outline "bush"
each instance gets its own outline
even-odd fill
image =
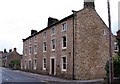
[[[120,77],[120,56],[115,56],[114,58],[113,56],[113,61],[114,73],[114,77]],[[105,71],[106,69],[106,76],[108,80],[109,77],[109,60],[106,64]]]

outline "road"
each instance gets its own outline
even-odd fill
[[[2,84],[17,84],[15,83],[20,84],[21,82],[21,84],[25,83],[24,84],[28,83],[29,84],[33,83],[34,84],[46,84],[48,83],[42,80],[36,76],[32,74],[28,73],[30,74],[16,70],[6,69],[8,68],[2,68],[2,73],[0,73],[1,76],[2,74],[2,77],[0,79],[2,79]]]
[[[3,80],[1,81],[0,82],[2,82],[2,84],[104,84],[101,82],[87,81],[88,82],[84,81],[68,80],[55,77],[42,75],[35,74],[27,72],[25,72],[17,70],[13,70],[6,68],[1,68],[0,66],[0,80]]]

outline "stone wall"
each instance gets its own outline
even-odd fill
[[[93,79],[101,78],[105,77],[106,74],[105,69],[105,65],[108,60],[109,54],[109,50],[108,33],[108,29],[104,22],[102,20],[96,12],[95,9],[91,8],[85,8],[82,10],[77,12],[76,18],[75,39],[75,69],[75,79],[80,79],[84,80]]]

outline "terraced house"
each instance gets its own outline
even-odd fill
[[[109,60],[109,41],[108,43],[109,35],[108,28],[104,22],[98,14],[95,9],[94,0],[84,0],[84,8],[81,10],[72,12],[74,13],[60,20],[58,20],[54,18],[49,17],[48,20],[48,26],[42,30],[38,32],[35,30],[31,30],[31,36],[27,37],[28,38],[23,39],[23,57],[21,63],[21,69],[37,73],[43,74],[56,76],[69,79],[79,79],[83,80],[101,78],[105,77],[106,74],[105,69],[106,62]]]

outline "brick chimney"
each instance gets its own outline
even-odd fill
[[[31,30],[31,35],[33,35],[37,33],[37,30]]]
[[[48,26],[50,26],[58,21],[59,21],[59,20],[55,18],[49,17],[48,20]]]
[[[94,1],[96,0],[84,0],[84,8],[88,7],[91,8],[95,8]]]
[[[17,48],[14,48],[15,53],[17,50]]]
[[[12,51],[12,49],[9,49],[9,53],[13,52]]]

